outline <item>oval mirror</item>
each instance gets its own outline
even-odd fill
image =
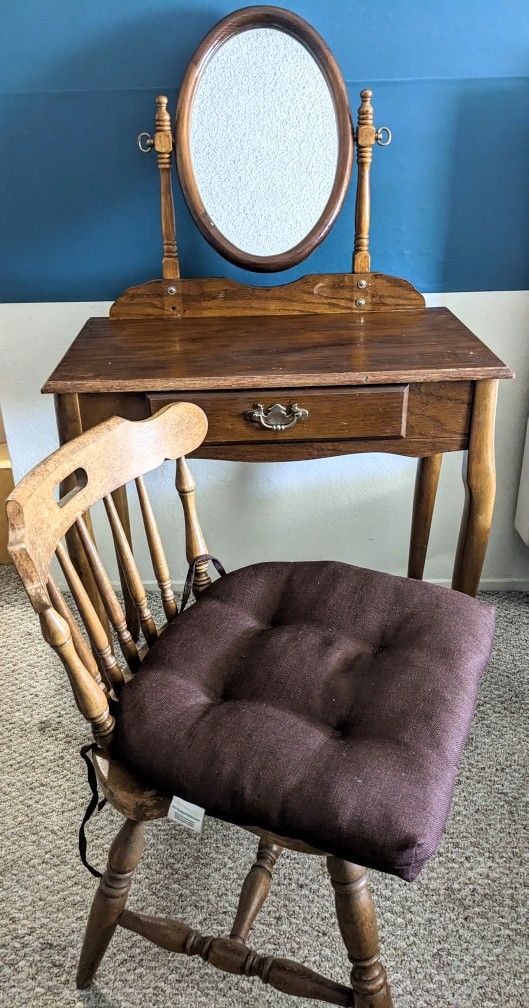
[[[286,269],[304,260],[326,236],[336,218],[344,200],[351,173],[353,138],[346,88],[334,58],[317,32],[299,16],[277,7],[251,7],[237,11],[221,21],[203,40],[189,65],[179,97],[176,124],[176,157],[181,186],[192,216],[205,238],[224,258],[249,270],[264,272]]]

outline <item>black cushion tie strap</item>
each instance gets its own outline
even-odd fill
[[[80,858],[83,864],[91,873],[95,878],[102,878],[102,873],[92,866],[87,860],[86,854],[87,848],[87,843],[85,831],[85,826],[95,811],[100,811],[106,803],[106,798],[99,800],[97,777],[92,760],[89,755],[96,747],[96,743],[91,743],[81,748],[80,754],[87,766],[87,774],[88,782],[92,795],[84,815],[79,831],[79,850]]]
[[[199,563],[211,561],[220,576],[224,576],[226,572],[223,566],[217,558],[209,554],[205,554],[195,558],[189,566],[181,601],[180,608],[180,612],[183,612],[189,600],[193,585],[196,568]]]

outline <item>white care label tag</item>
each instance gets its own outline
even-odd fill
[[[196,833],[201,833],[205,809],[187,801],[177,796],[173,796],[167,814],[167,818],[181,826],[189,829]]]

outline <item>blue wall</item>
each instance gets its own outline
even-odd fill
[[[0,75],[2,166],[0,301],[113,299],[124,287],[159,275],[158,179],[154,159],[141,156],[134,145],[139,129],[152,130],[155,95],[166,92],[173,106],[186,64],[201,37],[238,3],[195,0],[14,0],[1,6],[4,37]],[[372,253],[374,269],[404,276],[426,291],[529,288],[529,0],[353,0],[299,0],[286,4],[309,20],[327,40],[341,67],[355,109],[361,86],[373,86],[377,123],[391,125],[395,140],[388,150],[376,148],[373,175]],[[227,275],[257,283],[282,282],[310,271],[346,271],[350,268],[353,225],[353,191],[329,237],[304,265],[275,277],[255,277],[227,264],[211,250],[194,227],[177,192],[177,226],[183,275]]]

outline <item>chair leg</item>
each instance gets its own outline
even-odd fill
[[[85,988],[89,986],[100,964],[116,928],[119,918],[125,907],[134,871],[142,857],[144,846],[144,823],[126,819],[118,833],[110,849],[107,867],[101,879],[92,904],[86,929],[77,972],[77,988]]]
[[[282,852],[282,847],[263,838],[259,841],[257,857],[246,877],[241,891],[235,919],[230,935],[230,939],[246,945],[251,930],[259,912],[268,897],[272,880],[272,873],[278,858]]]
[[[330,855],[326,860],[335,896],[336,910],[340,931],[353,967],[351,975],[351,984],[354,994],[354,1008],[394,1008],[385,970],[379,958],[379,944],[375,910],[367,882],[367,874],[363,868]]]

